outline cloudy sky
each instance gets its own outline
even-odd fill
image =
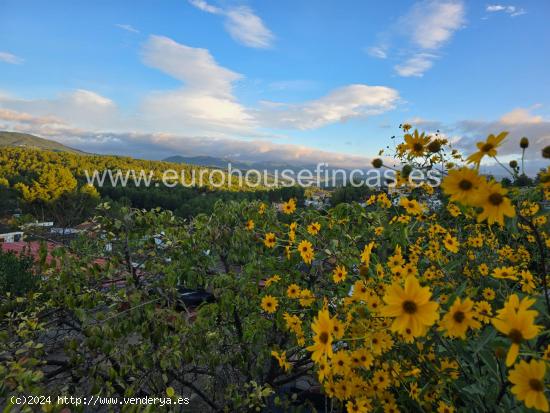
[[[550,1],[540,0],[500,3],[458,0],[390,1],[337,1],[130,0],[62,1],[0,0],[0,129],[34,133],[90,152],[123,154],[154,159],[176,154],[221,156],[242,160],[279,160],[297,164],[322,161],[334,165],[363,166],[399,132],[398,125],[406,120],[429,132],[439,129],[467,152],[490,132],[510,131],[510,140],[505,146],[506,160],[517,156],[516,138],[527,135],[532,141],[529,164],[533,171],[541,165],[540,148],[550,143]]]

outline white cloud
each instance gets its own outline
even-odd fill
[[[492,13],[499,12],[503,12],[513,17],[519,16],[528,13],[522,8],[517,8],[516,6],[510,5],[493,4],[486,7],[486,11]]]
[[[539,124],[543,122],[542,116],[534,115],[530,113],[529,109],[521,108],[517,108],[506,114],[500,118],[500,122],[505,125],[514,125],[518,124],[520,125]]]
[[[188,88],[200,90],[215,94],[226,96],[230,94],[233,82],[241,78],[241,75],[223,67],[218,64],[207,49],[195,48],[178,43],[167,37],[154,35],[149,37],[142,50],[142,59],[148,65],[158,69],[185,83]]]
[[[72,127],[54,118],[39,118],[26,113],[0,109],[0,120],[8,121],[7,129],[15,131],[34,134],[58,141],[72,147],[93,153],[128,155],[148,159],[160,159],[174,154],[195,155],[206,155],[243,161],[271,161],[286,162],[293,165],[305,165],[325,162],[334,167],[367,167],[370,163],[370,158],[363,156],[343,154],[320,150],[302,145],[273,143],[265,140],[245,140],[207,136],[194,136],[163,133],[126,132],[122,133],[100,132]]]
[[[233,83],[243,76],[219,65],[206,49],[194,48],[178,43],[166,37],[151,35],[142,50],[143,61],[148,65],[162,71],[184,83],[183,87],[177,90],[152,92],[141,104],[141,113],[148,129],[153,130],[161,125],[164,130],[175,133],[198,133],[217,134],[230,132],[253,133],[254,123],[246,108],[239,103],[233,95]]]
[[[115,24],[115,26],[126,31],[133,33],[140,33],[139,30],[128,24]]]
[[[202,0],[189,0],[190,4],[203,11],[214,14],[222,14],[223,10],[222,9],[212,5],[208,4],[206,1]]]
[[[436,57],[435,55],[427,53],[420,53],[411,57],[404,62],[395,66],[394,68],[399,76],[406,77],[422,77],[425,72],[433,66],[433,61]]]
[[[496,134],[502,131],[508,131],[509,135],[504,141],[498,151],[499,158],[505,162],[511,159],[518,159],[521,155],[521,150],[519,146],[519,140],[524,136],[528,138],[530,142],[529,148],[526,150],[525,159],[528,161],[525,167],[529,169],[530,173],[534,173],[545,164],[541,157],[541,151],[550,141],[550,120],[531,113],[531,109],[521,108],[517,108],[505,114],[496,120],[463,120],[456,123],[455,129],[460,132],[462,137],[458,142],[458,146],[468,153],[475,151],[475,142],[482,141],[490,134]]]
[[[71,92],[66,92],[50,99],[40,99],[28,100],[15,98],[7,96],[0,96],[0,108],[12,110],[25,113],[35,117],[52,120],[50,119],[56,118],[56,122],[45,122],[49,124],[60,124],[64,120],[70,120],[71,124],[84,128],[93,128],[97,130],[104,128],[114,128],[117,124],[119,115],[115,103],[111,100],[92,91],[82,89],[78,89]]]
[[[247,46],[255,48],[269,48],[273,41],[274,37],[270,30],[266,27],[260,18],[254,14],[250,8],[243,6],[228,10],[226,14],[227,18],[226,23],[226,27],[231,36],[237,41]]]
[[[394,46],[396,56],[404,60],[393,67],[399,76],[407,77],[412,76],[420,77],[433,66],[435,60],[438,56],[436,52],[448,43],[455,32],[463,26],[465,21],[465,8],[462,0],[424,0],[416,3],[385,32],[378,35],[382,38],[380,43],[367,49],[370,55],[377,58],[385,58],[390,57],[392,38],[398,38],[398,47]]]
[[[385,47],[383,46],[375,46],[367,48],[367,52],[370,56],[381,59],[386,59],[387,57],[387,51]]]
[[[252,9],[246,6],[229,7],[225,9],[218,7],[212,5],[203,0],[189,0],[190,4],[199,9],[208,13],[225,16],[225,28],[234,40],[246,46],[254,48],[267,48],[271,47],[274,40],[274,34],[266,27],[261,18],[256,15]]]
[[[304,129],[314,129],[330,124],[345,121],[349,119],[382,113],[394,108],[400,96],[396,90],[382,86],[371,86],[363,84],[355,84],[339,88],[318,99],[296,104],[289,104],[274,102],[264,102],[264,107],[260,109],[257,115],[263,124],[277,128]]]
[[[4,52],[0,51],[0,62],[3,62],[11,64],[22,64],[24,60],[21,58],[13,54],[8,52]]]
[[[412,42],[423,49],[431,50],[440,49],[464,23],[465,13],[464,4],[460,1],[448,0],[444,1],[426,0],[414,5],[407,15],[402,18],[403,25],[405,30],[410,33]]]

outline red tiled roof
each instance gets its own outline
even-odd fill
[[[28,254],[32,256],[35,260],[38,260],[40,256],[40,252],[41,244],[39,241],[32,241],[28,242],[20,241],[21,242],[1,243],[0,244],[3,252],[13,252],[18,255],[22,254]],[[59,245],[51,242],[46,242],[48,254],[47,255],[47,261],[49,264],[52,260],[51,252]]]
[[[24,254],[30,254],[36,262],[40,257],[41,242],[37,241],[32,241],[26,242],[22,241],[20,242],[4,243],[0,243],[1,248],[3,252],[13,252],[17,255]],[[62,245],[51,242],[46,243],[48,253],[47,255],[46,262],[50,265],[53,259],[51,254],[55,248],[62,247]],[[106,263],[106,259],[98,258],[93,262],[99,265],[103,265]]]

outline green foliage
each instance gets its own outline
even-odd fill
[[[32,257],[23,255],[20,257],[12,253],[6,253],[0,250],[0,296],[8,294],[21,295],[30,291],[37,285],[36,276],[32,271],[33,262]]]

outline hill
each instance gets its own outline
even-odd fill
[[[29,134],[14,132],[0,131],[0,147],[20,147],[34,149],[50,150],[56,152],[64,152],[84,154],[84,152],[68,147],[58,142],[51,140],[42,138]]]
[[[286,169],[296,172],[302,169],[315,170],[316,165],[310,164],[302,164],[298,163],[294,164],[290,164],[282,162],[272,161],[238,161],[230,159],[207,156],[187,156],[175,155],[163,159],[163,161],[168,162],[182,164],[187,164],[199,166],[203,166],[212,168],[227,169],[230,162],[232,169],[247,170],[253,170],[251,169],[262,171],[266,170],[270,173],[272,173],[276,170],[282,171]]]

